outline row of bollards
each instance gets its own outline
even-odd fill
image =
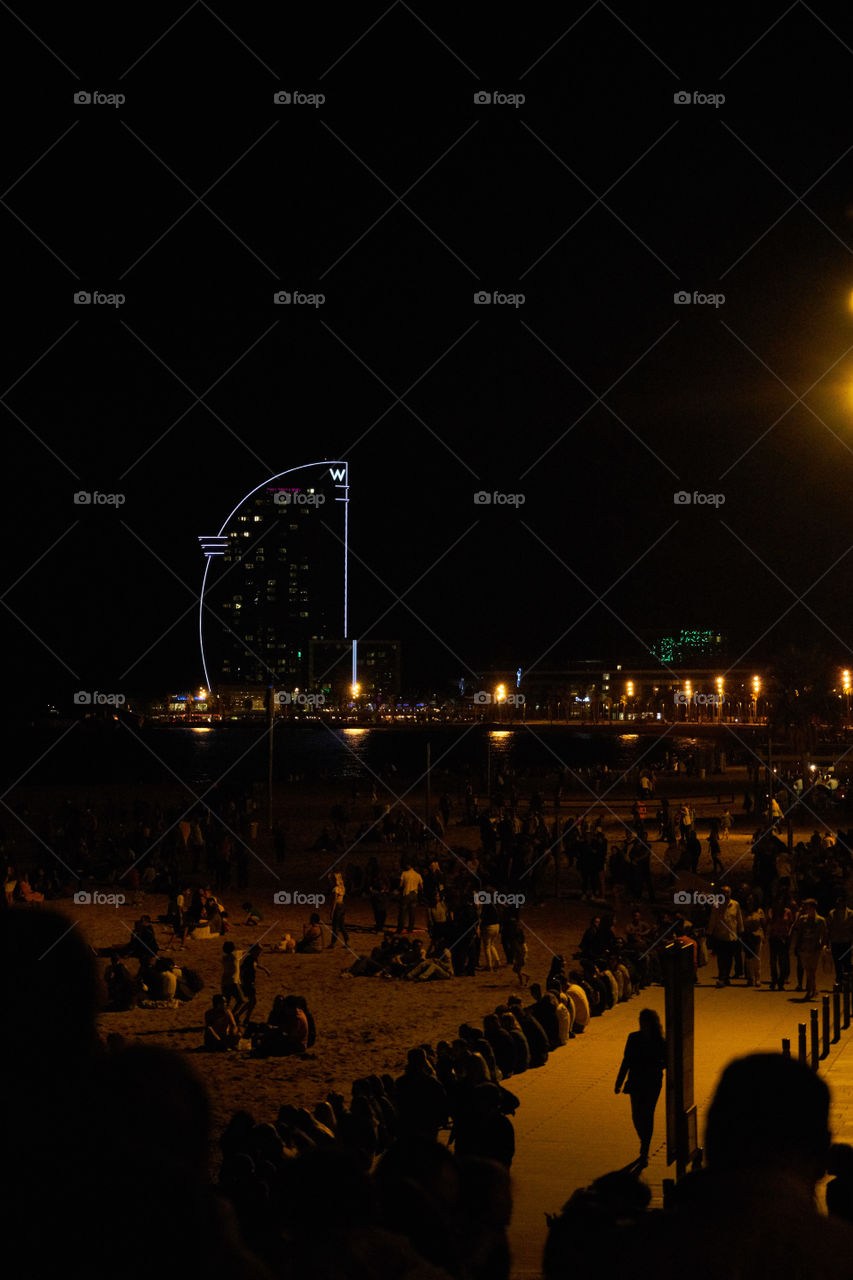
[[[803,1023],[798,1024],[797,1054],[800,1063],[809,1063],[816,1072],[819,1068],[819,1062],[828,1056],[831,1045],[840,1041],[842,1030],[849,1029],[851,1022],[851,1003],[853,999],[853,976],[847,972],[841,985],[835,984],[832,994],[822,996],[821,1009],[811,1009],[809,1024]],[[791,1040],[782,1039],[782,1054],[791,1057]]]

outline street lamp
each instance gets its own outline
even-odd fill
[[[716,683],[717,693],[718,717],[721,722],[723,718],[724,686],[724,681],[723,677],[717,677],[715,683]]]
[[[690,705],[693,696],[692,683],[688,679],[685,683],[685,687],[684,691],[687,699],[686,706],[686,714],[685,719],[690,720]]]
[[[631,681],[626,681],[626,718],[630,718],[630,700],[632,700],[634,696],[634,683]]]
[[[752,679],[752,687],[754,706],[754,718],[757,723],[758,720],[758,702],[761,686],[761,682],[759,676],[754,676]]]
[[[842,671],[842,687],[846,696],[846,717],[849,722],[850,719],[851,685],[851,672],[848,668]]]

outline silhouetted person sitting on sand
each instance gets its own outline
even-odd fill
[[[107,1011],[127,1011],[133,1006],[135,995],[135,984],[129,972],[116,951],[111,951],[110,956],[110,962],[105,970],[104,977],[107,993]]]
[[[226,1004],[224,996],[217,994],[213,997],[212,1007],[205,1013],[204,1048],[209,1051],[223,1051],[236,1048],[239,1040],[239,1029],[233,1014]]]
[[[308,925],[303,926],[302,938],[296,943],[295,952],[302,954],[306,953],[310,954],[323,952],[324,948],[320,913],[313,912],[310,916]]]

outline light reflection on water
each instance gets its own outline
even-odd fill
[[[280,781],[295,775],[309,779],[370,780],[374,776],[418,778],[426,772],[428,743],[436,786],[444,774],[482,779],[488,769],[505,775],[510,768],[520,775],[552,775],[562,768],[576,769],[598,764],[621,772],[637,760],[659,768],[667,752],[705,751],[712,748],[705,739],[667,734],[658,739],[634,734],[598,734],[594,730],[467,727],[381,728],[303,724],[276,727],[274,738],[274,774]],[[30,776],[30,783],[115,782],[161,783],[177,777],[191,784],[209,784],[224,776],[239,785],[266,780],[269,735],[265,724],[244,724],[229,726],[144,726],[138,734],[85,728],[57,742],[52,734],[34,735],[27,753],[41,757]]]

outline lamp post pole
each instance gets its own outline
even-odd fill
[[[268,828],[271,832],[273,828],[273,767],[274,731],[275,687],[271,684],[268,689]]]

